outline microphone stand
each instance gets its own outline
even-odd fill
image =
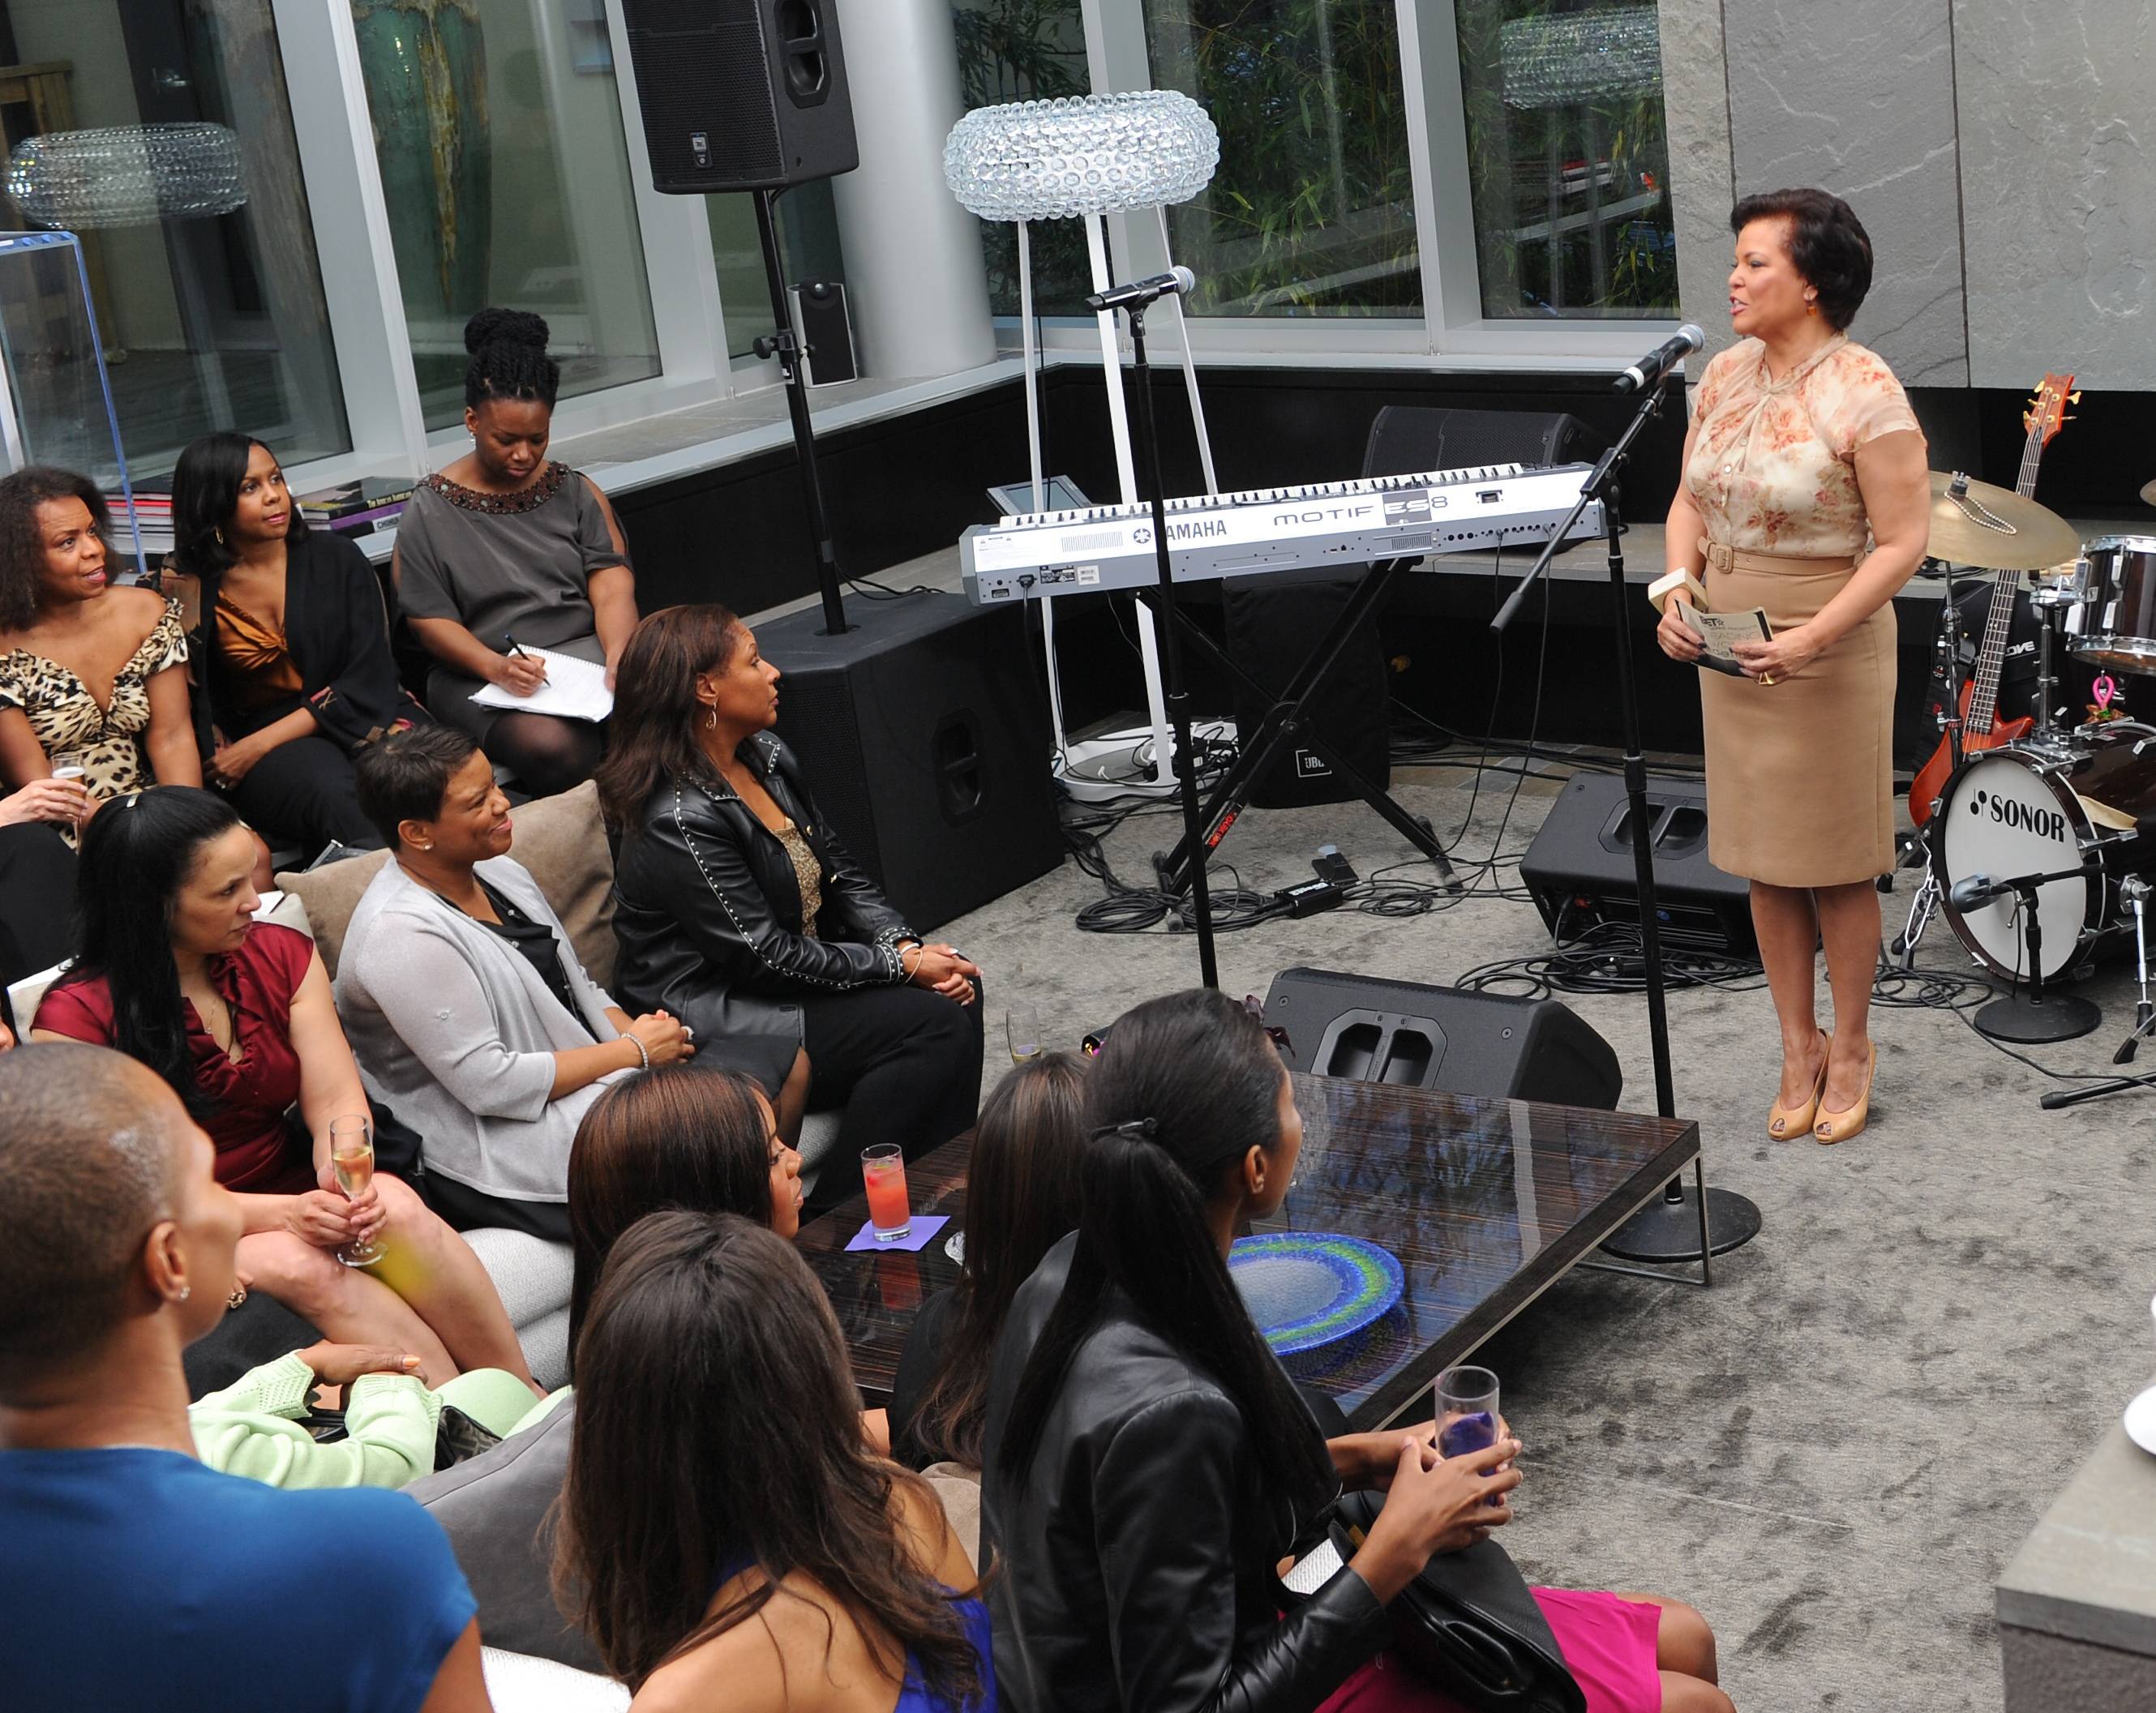
[[[2011,992],[1990,1001],[1973,1013],[1972,1026],[1989,1039],[2021,1044],[2041,1044],[2071,1039],[2090,1033],[2101,1024],[2102,1013],[2094,1003],[2073,993],[2046,993],[2041,960],[2041,928],[2036,889],[2058,881],[2088,879],[2089,869],[2080,866],[2052,873],[2027,875],[1995,883],[2001,889],[2015,892],[2023,925],[2029,977],[2025,992]]]
[[[1137,396],[1134,416],[1138,453],[1147,474],[1158,588],[1137,592],[1155,610],[1162,663],[1163,692],[1175,748],[1173,762],[1179,788],[1184,827],[1184,848],[1190,852],[1189,880],[1203,986],[1216,989],[1219,985],[1212,915],[1194,751],[1177,618],[1177,602],[1165,513],[1166,479],[1157,428],[1144,327],[1145,303],[1124,305],[1133,346],[1132,382]]]
[[[1650,821],[1630,630],[1631,612],[1622,549],[1619,475],[1635,440],[1658,413],[1664,398],[1662,377],[1656,377],[1630,424],[1594,468],[1572,512],[1553,533],[1537,561],[1494,617],[1490,628],[1501,635],[1590,504],[1602,503],[1618,665],[1618,685],[1625,748],[1624,768],[1637,892],[1658,1113],[1666,1119],[1676,1118],[1664,972],[1650,838]],[[1660,1196],[1604,1239],[1602,1248],[1627,1260],[1663,1264],[1699,1262],[1702,1285],[1712,1284],[1710,1257],[1741,1247],[1761,1230],[1762,1218],[1755,1203],[1728,1190],[1705,1187],[1702,1165],[1694,1157],[1695,1187],[1672,1177]],[[1589,1262],[1600,1269],[1662,1279],[1671,1275]]]

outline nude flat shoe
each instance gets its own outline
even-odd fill
[[[1876,1043],[1871,1045],[1864,1090],[1855,1105],[1839,1113],[1821,1111],[1814,1131],[1815,1138],[1822,1145],[1832,1145],[1851,1139],[1866,1128],[1877,1060]]]
[[[1813,1086],[1810,1099],[1800,1107],[1784,1107],[1778,1098],[1771,1108],[1767,1128],[1770,1139],[1788,1140],[1812,1128],[1826,1078],[1828,1059],[1831,1046],[1831,1036],[1825,1031],[1819,1032],[1823,1046],[1819,1074]]]

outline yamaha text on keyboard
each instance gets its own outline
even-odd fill
[[[1591,467],[1583,464],[1533,468],[1512,464],[1173,500],[1165,507],[1172,569],[1178,582],[1545,542],[1575,504]],[[960,542],[965,592],[975,604],[1155,585],[1158,573],[1151,507],[1137,504],[1020,515],[967,530]],[[1576,538],[1599,534],[1604,526],[1599,501],[1589,505],[1572,532]]]

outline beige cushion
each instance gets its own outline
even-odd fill
[[[588,782],[568,792],[522,805],[514,811],[515,836],[511,855],[530,872],[567,931],[573,949],[593,980],[603,988],[610,985],[617,951],[612,931],[612,863],[600,817],[595,786]],[[387,857],[377,851],[307,873],[280,874],[279,884],[303,903],[318,947],[332,980],[351,915]]]

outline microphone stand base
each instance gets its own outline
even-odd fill
[[[1701,1222],[1699,1193],[1693,1183],[1678,1180],[1681,1193],[1674,1198],[1665,1193],[1647,1204],[1601,1243],[1603,1251],[1627,1260],[1659,1264],[1697,1263],[1701,1259]],[[1740,1194],[1717,1187],[1705,1190],[1709,1255],[1721,1255],[1748,1244],[1762,1230],[1763,1218],[1756,1204]]]
[[[1978,1009],[1971,1019],[1974,1028],[1990,1039],[2017,1044],[2045,1044],[2081,1038],[2094,1032],[2102,1024],[2102,1013],[2096,1003],[2071,993],[2048,990],[2039,998],[2033,999],[2025,992],[2015,992],[1994,999]]]

